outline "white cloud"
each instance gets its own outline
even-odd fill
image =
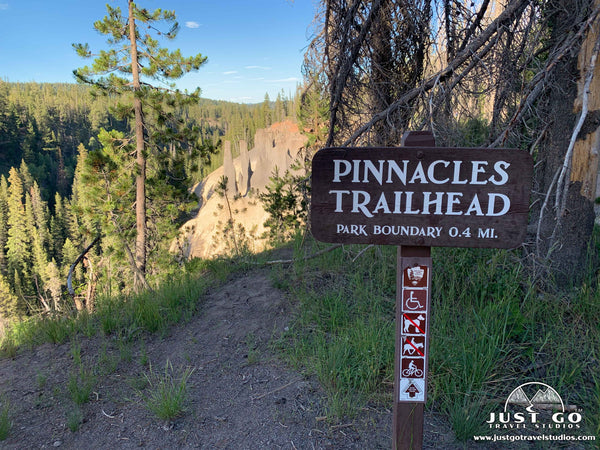
[[[245,69],[250,69],[267,70],[272,70],[272,68],[271,67],[263,66],[253,65],[249,65],[251,66],[245,66]]]
[[[242,96],[238,97],[231,97],[229,101],[241,103],[243,103],[256,100],[254,99],[256,98],[249,96]]]
[[[188,21],[184,23],[187,28],[195,29],[200,27],[201,26],[199,23],[192,21]]]
[[[296,82],[300,80],[296,77],[288,77],[290,78],[272,80],[268,80],[268,82],[273,83],[281,83],[292,82]]]
[[[9,7],[10,6],[6,3],[0,3],[0,10],[7,10]]]
[[[223,72],[223,75],[230,75],[238,73],[237,71],[233,70],[234,71],[229,71]]]

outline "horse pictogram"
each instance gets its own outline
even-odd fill
[[[424,345],[425,337],[412,337],[409,339],[407,338],[404,342],[402,353],[403,355],[414,356],[412,355],[420,356],[424,356]]]

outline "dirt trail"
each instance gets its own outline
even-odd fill
[[[52,345],[47,344],[20,354],[11,360],[0,360],[0,390],[10,401],[14,415],[12,431],[8,439],[0,443],[0,448],[62,448],[77,449],[152,448],[301,449],[391,448],[391,412],[381,407],[366,408],[360,419],[332,426],[324,420],[324,393],[315,379],[307,378],[285,366],[270,349],[269,341],[283,331],[290,318],[292,308],[282,292],[272,287],[267,271],[255,271],[237,278],[210,293],[203,302],[202,310],[189,323],[173,328],[166,337],[155,336],[147,337],[143,346],[137,343],[129,350],[118,345],[118,341],[100,337],[80,340],[83,364],[100,371],[90,401],[81,407],[83,422],[77,432],[70,431],[67,418],[74,408],[68,389],[69,376],[74,370],[72,344]],[[139,394],[139,384],[148,370],[147,359],[153,370],[163,374],[167,359],[175,370],[194,368],[190,381],[188,409],[183,416],[170,423],[163,423],[144,407]],[[426,416],[426,448],[454,448],[447,425],[433,416]]]

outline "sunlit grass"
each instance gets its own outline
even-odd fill
[[[84,311],[77,314],[70,312],[59,313],[51,316],[35,316],[13,322],[8,326],[0,343],[0,353],[7,357],[14,357],[20,348],[30,348],[45,342],[56,343],[63,343],[78,335],[93,336],[99,333],[106,335],[114,334],[125,340],[132,339],[143,332],[164,333],[174,324],[189,320],[197,310],[201,298],[210,286],[225,280],[228,274],[239,268],[236,263],[228,260],[205,261],[199,260],[191,262],[182,275],[174,276],[151,291],[128,295],[101,296],[97,297],[95,310],[92,314]]]
[[[161,420],[171,420],[181,415],[185,410],[188,397],[188,381],[193,372],[193,368],[186,368],[178,372],[175,371],[168,359],[163,373],[153,371],[151,366],[145,377],[147,381],[147,385],[142,395],[145,406]]]
[[[545,382],[558,390],[569,403],[584,408],[585,428],[580,432],[599,435],[600,405],[600,378],[589,375],[598,373],[597,362],[600,358],[600,277],[595,266],[590,265],[589,275],[581,287],[565,292],[542,292],[530,283],[516,251],[476,249],[437,249],[433,250],[433,274],[427,407],[442,413],[447,417],[458,439],[466,441],[489,430],[485,421],[514,388],[527,381]],[[289,293],[297,312],[288,332],[279,341],[279,347],[294,366],[317,377],[328,393],[328,412],[341,420],[356,413],[366,401],[383,400],[388,408],[392,403],[396,261],[396,247],[374,247],[358,256],[363,246],[345,246],[316,258],[299,262],[288,268],[277,267],[271,272],[274,282]],[[326,246],[309,242],[305,251],[310,254]],[[304,256],[296,245],[297,258]]]

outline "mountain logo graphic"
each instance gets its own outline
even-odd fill
[[[562,399],[555,389],[545,383],[537,382],[529,382],[521,385],[512,391],[505,402],[504,411],[506,412],[509,406],[512,405],[524,407],[527,411],[532,412],[538,410],[551,410],[565,412],[565,407]]]

